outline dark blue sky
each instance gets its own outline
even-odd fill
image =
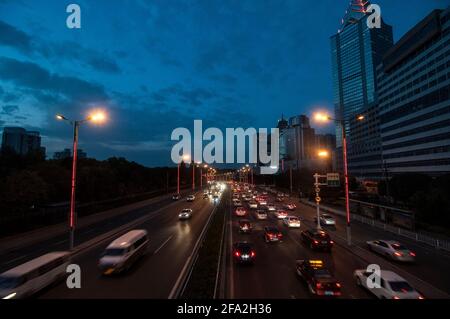
[[[337,31],[349,1],[327,0],[272,0],[138,0],[122,1],[0,0],[0,132],[3,126],[20,126],[40,131],[49,157],[56,151],[70,146],[71,128],[54,119],[54,113],[61,113],[73,118],[83,118],[91,107],[102,107],[109,112],[110,121],[104,127],[84,126],[80,134],[80,145],[92,156],[101,159],[111,156],[122,156],[149,166],[169,164],[170,160],[170,132],[177,127],[191,127],[194,119],[204,119],[204,126],[229,127],[274,127],[280,115],[310,114],[315,105],[332,110],[332,93],[329,37]],[[383,19],[393,26],[396,40],[433,9],[449,6],[449,0],[379,0],[371,2],[381,5]],[[75,30],[66,28],[66,6],[70,3],[80,4],[82,12],[82,30]]]

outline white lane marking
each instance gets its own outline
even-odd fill
[[[66,240],[63,240],[56,242],[51,245],[51,246],[55,246],[63,243],[67,241]]]
[[[3,263],[6,265],[10,264],[16,261],[23,259],[27,257],[27,255],[23,255],[25,256],[20,256],[8,261],[9,262]]]
[[[172,235],[164,241],[154,252],[153,254],[155,255],[156,254],[173,238],[173,235]]]

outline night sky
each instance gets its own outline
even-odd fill
[[[103,108],[108,112],[109,120],[104,126],[85,125],[80,132],[80,146],[92,157],[103,159],[112,156],[122,156],[148,166],[170,165],[171,133],[175,127],[191,127],[194,119],[202,119],[205,127],[274,127],[281,115],[310,114],[315,106],[333,110],[329,37],[337,32],[349,1],[329,0],[273,0],[147,0],[114,1],[110,0],[81,1],[41,0],[0,0],[0,133],[4,126],[19,126],[40,131],[49,158],[54,152],[70,146],[72,130],[68,125],[55,120],[55,113],[61,113],[73,119],[85,117],[90,108]],[[383,19],[393,26],[395,41],[432,10],[449,6],[449,0],[375,0],[381,6]],[[66,5],[77,2],[81,7],[82,28],[78,30],[66,28]],[[333,126],[320,130],[332,132]]]

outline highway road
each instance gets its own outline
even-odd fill
[[[302,221],[301,229],[289,229],[279,220],[269,213],[269,220],[261,221],[256,219],[252,212],[246,217],[252,221],[254,231],[250,234],[240,234],[238,230],[238,221],[240,217],[236,217],[231,208],[227,223],[227,239],[225,271],[227,279],[225,298],[311,298],[306,286],[297,276],[295,270],[295,259],[322,259],[342,285],[342,298],[373,298],[369,292],[357,286],[353,277],[353,271],[357,269],[366,268],[369,263],[378,263],[380,258],[367,251],[369,258],[361,256],[345,246],[345,220],[337,217],[337,228],[327,230],[334,240],[339,242],[334,247],[331,253],[313,251],[300,241],[300,231],[314,227],[315,208],[301,204],[296,200],[285,199],[285,202],[293,202],[297,205],[297,209],[289,214],[299,217]],[[399,240],[418,253],[417,263],[412,265],[405,265],[382,260],[382,269],[400,270],[406,272],[418,280],[428,283],[447,292],[450,292],[450,283],[448,271],[450,267],[450,260],[445,253],[435,251],[431,248]],[[253,243],[256,253],[256,259],[254,265],[240,265],[234,264],[231,258],[231,244],[239,241],[247,241]],[[365,241],[370,239],[393,238],[389,234],[362,224],[354,224],[352,230],[354,243],[361,249],[365,249]],[[266,244],[263,238],[263,227],[267,225],[277,226],[282,232],[284,236],[283,242]],[[275,203],[274,196],[269,194],[269,202]]]
[[[105,240],[77,256],[73,258],[72,263],[76,263],[81,267],[82,279],[82,289],[69,289],[64,282],[45,290],[38,295],[39,298],[62,298],[66,299],[77,298],[168,298],[177,281],[188,258],[209,216],[213,210],[214,204],[198,195],[194,202],[189,203],[182,199],[158,210],[151,214],[148,220],[133,228],[146,229],[149,235],[150,243],[147,253],[129,272],[119,275],[108,277],[102,276],[97,267],[98,258],[111,240]],[[193,217],[186,221],[178,221],[178,214],[184,208],[193,208]]]
[[[133,208],[136,205],[129,205],[119,208],[120,212],[110,216],[103,216],[96,221],[85,226],[76,228],[75,233],[75,246],[92,239],[97,236],[112,230],[122,225],[147,215],[159,209],[172,203],[171,196],[164,195],[148,200],[145,205]],[[32,243],[11,249],[2,248],[0,251],[0,273],[39,256],[52,251],[60,250],[64,251],[68,249],[69,241],[68,230],[61,233],[59,232],[42,240],[38,240]],[[17,240],[21,241],[20,236]]]

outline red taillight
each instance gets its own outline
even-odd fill
[[[395,253],[394,251],[394,255],[400,257],[402,256],[402,253],[396,251]]]
[[[332,240],[330,240],[330,244],[334,244],[334,241]]]
[[[416,254],[413,252],[409,252],[409,255],[413,257],[416,257]]]
[[[316,283],[316,287],[317,289],[321,289],[322,288],[322,284],[320,283]]]
[[[340,283],[336,283],[336,286],[337,288],[341,288],[341,284]]]
[[[392,299],[399,299],[401,298],[397,296],[393,296]]]
[[[421,300],[425,299],[423,296],[419,295],[418,299],[422,299]]]
[[[251,252],[251,257],[255,257],[255,255],[256,255],[254,251]]]
[[[312,241],[315,243],[313,244],[317,244],[316,245],[320,243],[316,240]]]
[[[238,251],[236,251],[235,254],[236,257],[240,257],[240,252]]]
[[[279,232],[278,237],[281,238],[282,236],[281,232],[280,234]]]

